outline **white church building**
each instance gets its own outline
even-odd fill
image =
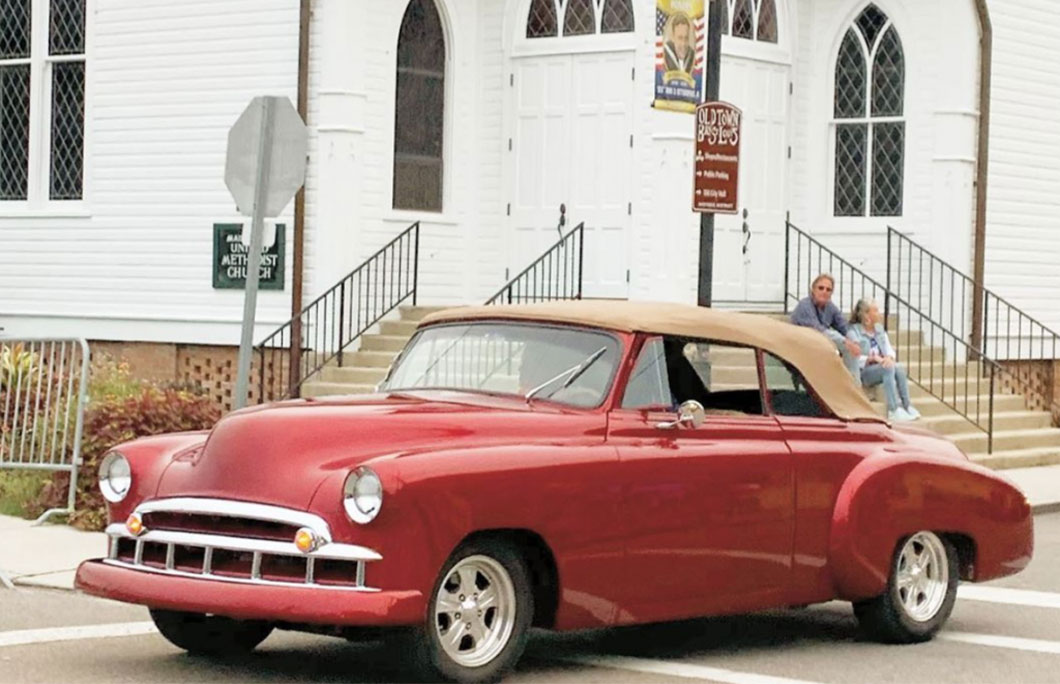
[[[567,228],[584,223],[584,296],[696,302],[699,216],[691,211],[694,116],[653,107],[658,18],[657,0],[218,0],[21,0],[0,23],[0,325],[7,335],[79,335],[94,341],[178,345],[238,345],[243,292],[214,288],[211,259],[215,224],[243,223],[223,182],[226,132],[252,97],[266,93],[295,99],[303,80],[310,140],[304,215],[297,218],[293,202],[277,221],[286,225],[283,288],[260,293],[257,340],[291,317],[295,219],[304,223],[303,301],[309,302],[412,223],[420,222],[419,304],[480,303],[555,241],[562,203]],[[784,297],[785,219],[878,277],[884,266],[888,225],[904,232],[970,275],[975,269],[978,228],[985,284],[1050,326],[1060,324],[1060,4],[1053,0],[724,0],[720,97],[744,110],[739,214],[717,216],[713,294],[719,307],[780,310]],[[306,35],[307,65],[299,69],[300,26]]]

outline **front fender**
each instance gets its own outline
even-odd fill
[[[140,438],[117,445],[109,450],[121,452],[129,461],[132,474],[132,483],[130,492],[120,503],[108,503],[109,522],[123,522],[139,503],[155,496],[163,474],[175,458],[183,454],[191,454],[202,447],[209,433],[207,430],[196,432],[174,433]]]
[[[370,547],[384,557],[366,568],[366,582],[385,590],[415,590],[429,596],[442,565],[459,543],[470,534],[487,530],[519,530],[531,532],[545,541],[554,557],[563,591],[557,622],[562,628],[606,625],[614,613],[614,579],[601,579],[601,568],[619,566],[622,544],[618,505],[620,493],[616,450],[603,444],[568,445],[508,445],[435,451],[379,457],[365,463],[378,473],[384,484],[384,500],[378,517],[366,526],[350,522],[341,512],[342,472],[326,479],[315,495],[310,510],[327,518],[338,540]]]
[[[1033,525],[1029,503],[1019,489],[993,472],[974,464],[922,455],[881,454],[864,460],[848,475],[839,493],[833,515],[829,545],[829,562],[838,598],[859,600],[877,596],[885,590],[892,557],[897,544],[902,538],[921,530],[965,535],[974,542],[975,558],[970,574],[973,581],[983,581],[1018,572],[1030,562],[1033,546]]]

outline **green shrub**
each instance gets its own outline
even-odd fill
[[[98,468],[102,456],[115,445],[139,437],[173,432],[208,429],[220,418],[219,409],[206,397],[186,391],[159,388],[149,384],[138,384],[137,388],[129,387],[133,383],[115,384],[112,377],[104,386],[114,393],[93,396],[86,410],[81,453],[82,463],[78,476],[75,512],[70,518],[71,524],[82,529],[102,530],[106,523],[106,507],[97,483]],[[65,506],[69,478],[67,473],[55,473],[38,498],[31,513],[39,513],[48,508]]]
[[[31,351],[24,349],[23,344],[5,345],[0,344],[0,390],[13,391],[16,386],[29,384],[33,375],[38,369],[38,356]]]
[[[45,471],[13,469],[15,470],[0,470],[0,515],[19,516],[24,515],[26,510],[32,506],[41,493],[43,488],[49,481],[51,474]]]

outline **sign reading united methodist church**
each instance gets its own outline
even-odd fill
[[[242,224],[214,224],[213,257],[213,289],[245,289],[249,247],[241,240]],[[266,290],[284,290],[284,224],[277,224],[275,242],[270,246],[262,250],[259,272],[259,288]]]
[[[695,151],[693,211],[708,213],[737,213],[742,111],[729,103],[709,102],[697,106],[695,116]]]

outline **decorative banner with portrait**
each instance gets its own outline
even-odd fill
[[[705,0],[656,0],[656,27],[655,99],[653,106],[657,108],[676,111],[693,112],[702,99],[704,79],[704,48],[706,40],[705,10]]]

